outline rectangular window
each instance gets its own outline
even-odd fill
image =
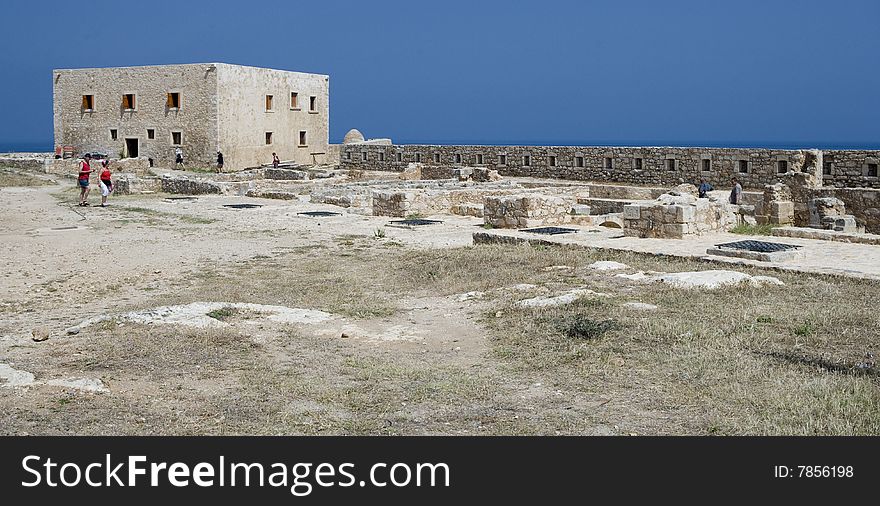
[[[555,167],[557,164],[557,157],[554,155],[550,155],[549,158],[549,164],[551,167]]]
[[[180,109],[180,93],[175,92],[167,93],[166,103],[167,109]]]
[[[702,159],[702,165],[701,170],[704,172],[710,172],[712,168],[712,163],[711,159]]]
[[[643,158],[635,158],[635,167],[633,167],[637,170],[642,170],[643,166]]]
[[[312,96],[310,97],[309,108],[310,112],[317,112],[317,98],[316,96]]]
[[[584,166],[584,157],[582,156],[577,156],[575,159],[575,163],[576,167],[581,168],[585,167]]]
[[[831,175],[832,173],[832,163],[830,162],[823,162],[823,175]]]
[[[307,146],[307,131],[300,131],[299,134],[299,146]]]
[[[787,173],[788,169],[788,162],[784,160],[778,160],[777,163],[777,172],[778,174],[782,174]]]
[[[523,158],[523,166],[530,166],[531,162],[531,158],[530,155],[525,155]]]
[[[454,163],[459,164],[461,163],[461,154],[457,153],[454,156]]]
[[[265,144],[267,145],[271,145],[273,142],[273,133],[271,132],[265,132]]]
[[[82,104],[81,106],[83,111],[92,111],[94,108],[94,95],[82,95]]]
[[[290,97],[290,108],[293,109],[298,109],[298,93],[294,92],[291,92]]]
[[[274,99],[273,95],[266,95],[265,100],[265,107],[267,112],[273,110],[273,103]]]
[[[155,130],[153,129],[147,129],[147,138],[150,139],[155,139]]]
[[[182,143],[182,133],[178,131],[179,132],[173,132],[171,133],[172,137],[172,144],[175,145],[181,145]]]
[[[110,134],[111,140],[117,140],[118,137],[118,133],[117,129],[110,129]]]
[[[876,163],[870,163],[868,164],[867,165],[867,176],[870,177],[878,177],[878,164]]]
[[[613,159],[610,157],[605,157],[604,160],[604,168],[608,170],[612,169],[613,163]]]
[[[433,155],[433,159],[435,163],[440,163],[441,159],[441,157],[440,153],[434,153]]]
[[[383,152],[379,152],[378,155],[378,160],[381,162],[385,160],[385,153]]]
[[[402,162],[402,154],[401,152],[397,152],[396,155],[396,161],[398,162]]]
[[[366,151],[362,153],[362,159],[363,161],[367,161],[368,159],[368,154]]]
[[[477,154],[476,157],[476,164],[481,165],[484,163],[482,154]]]
[[[673,158],[668,158],[666,162],[668,170],[672,171],[676,170],[676,160]]]
[[[350,160],[352,159],[350,151],[346,151],[345,155],[346,160]]]
[[[739,163],[739,173],[743,173],[744,174],[749,172],[749,162],[746,160],[740,160]]]
[[[136,102],[134,94],[124,94],[122,97],[122,109],[129,111],[136,109]]]
[[[421,161],[421,153],[416,153],[415,156],[415,161],[416,163],[420,163]]]
[[[506,154],[502,154],[500,155],[499,156],[499,165],[506,165],[507,163],[507,156]]]

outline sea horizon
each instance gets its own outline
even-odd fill
[[[395,145],[442,145],[485,146],[555,146],[636,147],[681,147],[787,149],[880,150],[880,142],[843,142],[825,143],[821,142],[725,141],[665,141],[649,140],[627,141],[559,141],[523,140],[501,141],[457,140],[437,140],[405,139],[393,141]],[[54,152],[53,142],[29,141],[0,142],[0,153],[45,152]],[[342,144],[342,138],[331,140],[331,144]]]

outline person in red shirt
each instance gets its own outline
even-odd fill
[[[80,188],[80,201],[79,206],[88,206],[89,204],[87,200],[90,189],[89,188],[89,181],[92,170],[90,166],[91,157],[90,154],[85,154],[80,164],[78,178],[78,184]]]
[[[113,187],[111,179],[111,173],[108,167],[109,165],[109,160],[102,160],[102,171],[100,174],[100,186],[102,198],[101,199],[101,207],[106,207],[107,198],[113,190]]]

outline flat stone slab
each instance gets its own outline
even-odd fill
[[[725,286],[731,286],[746,282],[754,286],[773,285],[784,285],[782,281],[774,277],[768,276],[752,276],[738,271],[718,270],[699,271],[670,273],[650,273],[620,274],[616,276],[629,280],[645,282],[661,282],[676,288],[689,289],[716,289]]]
[[[630,267],[627,265],[619,262],[611,261],[596,261],[589,265],[588,268],[594,270],[602,271],[621,270],[629,269]]]

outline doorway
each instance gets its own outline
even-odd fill
[[[132,158],[136,158],[139,156],[138,149],[138,138],[125,138],[127,157]]]

